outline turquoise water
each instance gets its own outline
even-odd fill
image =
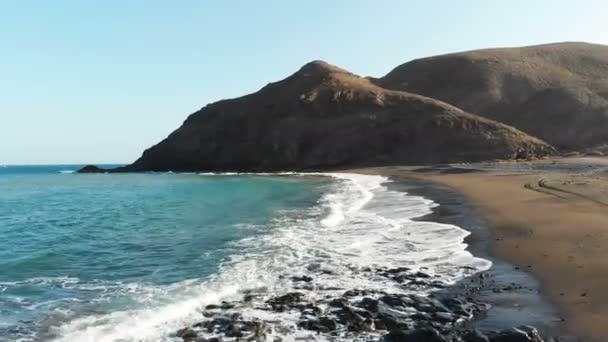
[[[367,289],[378,292],[427,294],[431,287],[407,286],[363,270],[405,267],[431,274],[434,281],[448,284],[490,266],[491,262],[471,256],[463,239],[469,234],[457,226],[415,220],[432,212],[436,205],[432,200],[389,189],[390,180],[384,176],[341,173],[327,174],[238,175],[234,174],[75,174],[76,166],[64,166],[0,167],[0,341],[105,342],[167,342],[182,341],[174,335],[177,330],[204,320],[202,310],[206,305],[229,301],[235,312],[248,319],[263,319],[273,330],[270,340],[280,337],[283,341],[310,340],[313,333],[297,326],[299,311],[276,312],[267,310],[267,300],[295,291],[301,292],[309,302],[327,301],[350,290]],[[305,286],[291,279],[307,275],[313,280]]]
[[[79,318],[165,305],[213,277],[222,263],[241,251],[237,242],[273,229],[271,222],[282,216],[293,216],[317,203],[328,181],[318,178],[298,177],[226,176],[208,176],[192,174],[107,174],[83,175],[66,173],[80,166],[41,166],[37,167],[0,167],[0,341],[51,339],[60,335],[54,329]]]

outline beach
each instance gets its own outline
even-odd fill
[[[517,331],[537,331],[545,338],[553,337],[561,341],[578,341],[566,327],[561,313],[543,292],[541,284],[528,270],[496,256],[494,250],[496,235],[490,223],[462,193],[437,182],[411,175],[400,168],[378,169],[354,170],[358,173],[381,173],[389,177],[384,184],[389,194],[402,194],[432,201],[433,207],[427,214],[413,219],[413,225],[421,224],[423,228],[429,223],[461,228],[467,231],[464,248],[475,257],[492,262],[490,267],[469,275],[453,283],[438,283],[424,273],[430,270],[424,266],[414,273],[405,261],[416,256],[400,254],[401,260],[394,269],[378,268],[375,258],[363,257],[362,268],[349,275],[370,280],[378,277],[392,279],[380,288],[375,288],[364,282],[352,290],[330,294],[315,284],[323,281],[324,273],[310,272],[303,276],[289,277],[294,283],[294,291],[278,297],[266,298],[267,311],[289,311],[299,316],[300,337],[314,340],[399,341],[432,336],[439,339],[462,338],[466,341],[476,341],[474,331],[480,331],[491,337],[491,341],[509,341],[522,337]],[[210,305],[204,308],[203,315],[206,319],[177,331],[177,337],[199,336],[201,327],[229,337],[231,326],[266,326],[267,322],[244,320],[233,314],[247,312],[248,299]],[[401,287],[411,290],[430,289],[428,297],[395,292],[391,281],[402,283]],[[370,204],[367,208],[371,210],[402,207],[401,203],[390,200]],[[313,290],[324,296],[312,301],[302,290]],[[404,228],[408,238],[394,242],[402,244],[417,240]],[[402,312],[413,309],[419,311],[405,320]],[[539,337],[532,332],[525,341],[541,341]],[[398,335],[410,330],[412,335]],[[250,299],[261,295],[253,292]],[[385,329],[391,333],[381,337]],[[427,260],[436,259],[433,253]],[[364,241],[366,234],[357,238]],[[459,259],[455,253],[452,258]]]
[[[597,157],[578,157],[527,162],[491,163],[460,165],[442,165],[435,167],[392,167],[356,170],[365,173],[377,173],[393,177],[410,177],[443,185],[460,193],[488,223],[494,236],[489,253],[497,258],[504,260],[529,273],[540,281],[542,293],[558,309],[565,331],[584,340],[603,340],[608,334],[608,327],[605,323],[608,315],[608,298],[603,291],[608,285],[608,251],[605,247],[608,242],[608,212],[605,207],[608,202],[608,180],[605,176],[606,159]]]
[[[555,336],[560,341],[602,341],[602,296],[602,267],[601,232],[604,185],[602,159],[566,159],[534,162],[370,168],[337,173],[299,174],[183,174],[75,175],[63,166],[8,170],[4,184],[6,203],[37,203],[26,189],[48,183],[57,192],[49,211],[35,221],[41,228],[78,229],[79,223],[57,226],[57,207],[91,208],[91,225],[85,234],[96,234],[97,239],[83,238],[81,243],[110,243],[118,255],[140,253],[140,260],[148,259],[153,271],[131,275],[146,265],[122,263],[123,268],[80,258],[82,264],[66,263],[57,258],[42,275],[34,263],[15,263],[3,268],[7,281],[0,282],[3,299],[24,310],[12,312],[11,321],[0,327],[0,337],[57,341],[173,341],[237,337],[292,340],[395,341],[422,336],[470,341],[479,330],[493,341],[505,341],[525,334],[530,342]],[[172,198],[173,204],[158,218],[163,225],[176,225],[171,230],[148,224],[145,229],[133,230],[140,215],[126,212],[111,199],[86,201],[92,189],[104,194],[110,193],[137,207],[140,198]],[[200,225],[199,210],[221,211],[228,206],[217,199],[240,203],[241,208],[231,205],[233,215],[219,215],[229,222]],[[100,206],[122,218],[119,225],[93,220]],[[108,241],[106,230],[141,240],[124,244]],[[197,243],[193,249],[217,252],[182,255],[188,245],[181,238]],[[52,313],[27,311],[28,302],[49,306]],[[171,233],[175,241],[165,237],[162,241],[181,250],[158,245],[158,232]],[[126,307],[95,306],[98,301],[120,304],[126,298],[133,302]],[[100,267],[111,267],[113,280],[94,272]],[[63,255],[75,255],[74,243],[64,245]],[[574,231],[567,226],[582,222],[587,225]],[[44,297],[29,296],[29,289],[44,293]],[[167,265],[166,271],[155,258],[160,256]],[[13,222],[14,231],[20,231],[19,221]],[[209,244],[220,238],[226,245]],[[154,210],[157,206],[141,207],[137,210]],[[12,188],[13,180],[21,182],[19,188]],[[215,191],[214,201],[204,202]],[[145,296],[145,307],[136,303]],[[249,218],[244,213],[264,214]],[[69,314],[54,314],[60,308]],[[257,197],[247,193],[246,189],[254,190]],[[92,303],[85,307],[70,303]]]

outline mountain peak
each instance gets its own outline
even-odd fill
[[[301,67],[299,71],[295,74],[306,76],[316,76],[320,75],[325,76],[337,73],[351,74],[351,73],[343,69],[322,60],[314,60]]]

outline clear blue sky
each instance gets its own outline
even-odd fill
[[[147,147],[165,137],[182,123],[188,114],[211,102],[255,91],[267,83],[286,77],[311,59],[322,59],[362,75],[381,76],[397,65],[415,58],[461,50],[573,40],[608,44],[608,3],[604,1],[480,1],[354,1],[244,1],[110,1],[47,1],[7,0],[0,3],[0,164],[83,163],[132,162]]]

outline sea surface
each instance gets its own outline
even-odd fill
[[[404,288],[382,278],[367,277],[357,269],[369,267],[405,267],[421,269],[447,284],[491,266],[489,261],[471,256],[463,242],[468,233],[457,226],[412,220],[430,213],[436,204],[428,199],[390,190],[386,186],[390,180],[381,176],[346,174],[183,174],[161,173],[131,174],[75,174],[80,165],[0,166],[0,341],[177,341],[175,330],[201,320],[201,310],[205,305],[242,298],[249,290],[279,295],[293,291],[292,276],[301,276],[321,268],[327,271],[315,279],[315,287],[307,290],[307,297],[327,296],[328,291],[343,292],[350,289],[380,289],[386,292],[418,292],[425,296],[424,290]],[[296,324],[294,317],[257,310],[253,306],[242,315]],[[286,330],[281,334],[285,341],[293,340],[304,332]]]

